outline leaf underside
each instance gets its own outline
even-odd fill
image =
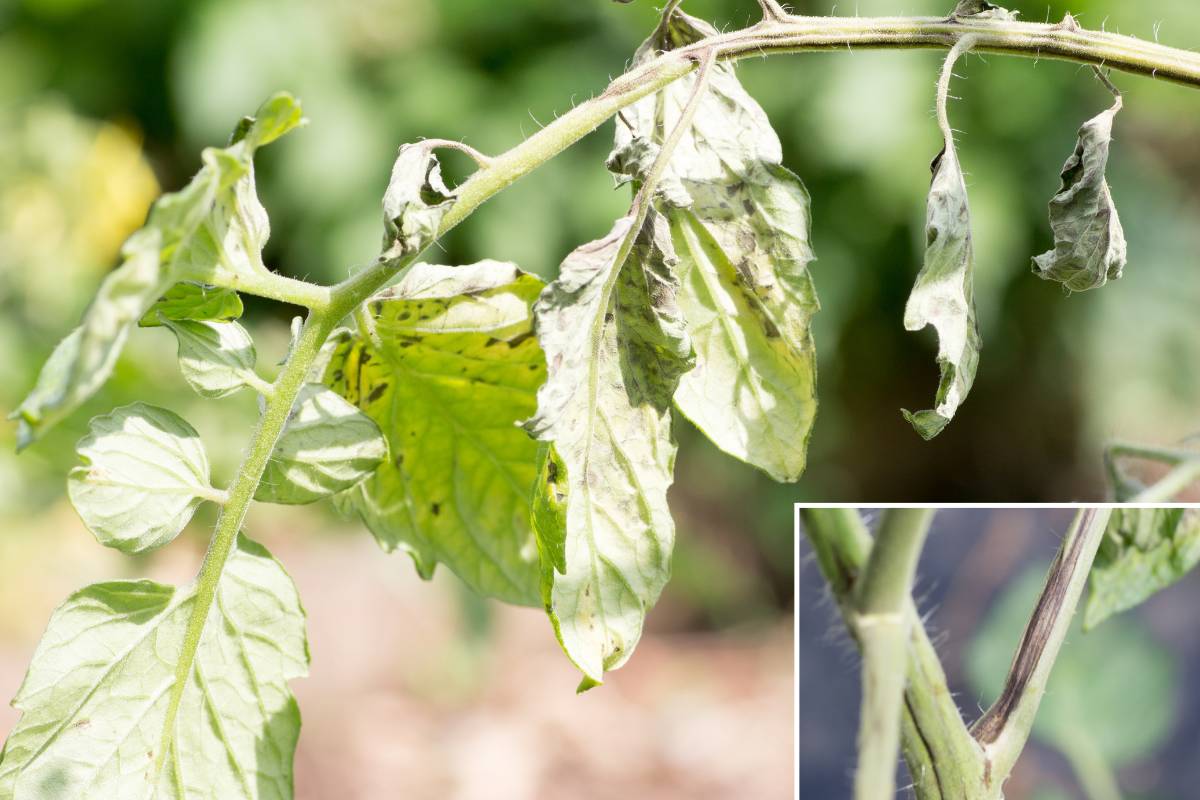
[[[675,445],[670,430],[671,401],[681,376],[692,364],[691,348],[676,301],[678,283],[666,265],[674,258],[667,220],[651,209],[641,230],[633,231],[634,216],[620,218],[606,238],[578,247],[561,265],[559,278],[545,289],[535,306],[537,335],[548,360],[547,380],[538,393],[537,414],[525,423],[527,430],[546,445],[540,479],[535,483],[534,517],[542,561],[542,598],[564,650],[585,676],[580,689],[601,683],[606,670],[616,669],[627,660],[640,637],[645,613],[653,605],[668,577],[674,530],[665,495],[672,480]]]
[[[155,800],[197,798],[249,798],[253,800],[289,800],[292,796],[292,760],[300,725],[299,711],[287,681],[307,675],[309,656],[304,627],[304,614],[292,580],[264,548],[242,536],[228,560],[172,729],[164,731],[168,700],[175,681],[175,663],[195,600],[195,587],[179,588],[146,581],[117,581],[92,585],[73,594],[54,614],[13,704],[22,714],[0,757],[0,797],[13,800],[68,798],[75,800]]]
[[[814,258],[810,245],[810,198],[801,180],[781,165],[781,145],[763,110],[742,87],[731,64],[716,64],[699,102],[695,117],[674,151],[658,191],[657,207],[668,217],[677,258],[672,268],[679,281],[678,302],[695,349],[696,367],[683,376],[674,398],[677,408],[721,449],[783,481],[796,481],[805,469],[807,447],[816,411],[816,358],[809,324],[819,305],[807,266]],[[624,110],[616,127],[616,143],[608,164],[620,180],[643,180],[664,138],[676,125],[698,78],[689,76]],[[659,51],[688,45],[718,31],[699,20],[677,11],[637,52],[635,64],[654,58]]]
[[[351,488],[374,472],[387,456],[387,444],[377,423],[337,393],[318,383],[308,383],[301,388],[293,410],[268,463],[255,495],[257,501],[287,504],[306,504]]]
[[[950,421],[969,392],[975,377],[981,343],[974,302],[973,277],[973,246],[966,186],[950,130],[944,129],[944,148],[932,163],[932,179],[927,203],[925,259],[905,307],[904,326],[907,331],[917,331],[931,325],[937,331],[940,378],[933,409],[902,413],[922,438],[928,440],[938,435]],[[939,100],[943,110],[946,99],[943,95]]]
[[[89,432],[77,445],[78,453],[84,464],[71,470],[68,480],[68,495],[74,507],[101,544],[129,553],[140,553],[170,543],[184,528],[205,494],[211,491],[208,460],[197,432],[183,419],[169,411],[138,402],[97,417],[90,421]]]
[[[516,424],[534,412],[537,388],[545,378],[545,361],[532,332],[531,305],[543,282],[510,264],[488,261],[461,267],[415,264],[399,283],[368,302],[379,344],[358,333],[346,333],[332,354],[326,370],[326,383],[376,421],[388,438],[391,458],[359,485],[338,497],[341,505],[359,514],[385,551],[400,548],[409,552],[422,576],[430,577],[437,563],[444,563],[478,593],[529,606],[539,602],[537,554],[529,518],[528,496],[535,476],[537,446]]]
[[[237,322],[174,320],[164,318],[160,321],[175,335],[178,345],[178,361],[186,382],[202,397],[213,399],[227,396],[250,384],[255,378],[256,353],[253,342],[247,331]]]

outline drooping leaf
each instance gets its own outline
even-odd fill
[[[1177,671],[1173,654],[1150,634],[1146,627],[1124,619],[1116,619],[1085,635],[1075,623],[1055,662],[1034,723],[1033,735],[1043,742],[1067,750],[1085,745],[1116,768],[1150,754],[1169,736],[1176,711]],[[969,681],[984,703],[998,698],[1014,652],[1019,643],[1045,578],[1043,568],[1032,568],[1016,578],[997,601],[966,650],[965,669]]]
[[[195,429],[173,412],[138,402],[91,420],[89,432],[76,447],[83,464],[71,470],[68,480],[68,495],[75,509],[100,543],[128,553],[140,553],[160,546],[174,539],[186,525],[201,501],[219,496],[210,483],[209,465],[204,447]]]
[[[169,320],[179,320],[229,322],[240,318],[243,312],[243,305],[240,296],[232,289],[209,286],[189,281],[175,284],[149,309],[139,322],[140,327],[155,327],[163,324],[160,317]]]
[[[13,704],[23,714],[6,743],[0,763],[0,798],[71,798],[75,800],[222,798],[289,800],[292,796],[292,760],[300,726],[299,712],[287,681],[306,675],[309,660],[302,607],[290,577],[261,546],[241,536],[225,567],[173,725],[166,730],[167,708],[187,623],[195,603],[195,585],[181,589],[148,581],[117,581],[92,585],[73,594],[54,614]]]
[[[205,149],[202,168],[184,189],[163,196],[153,205],[145,226],[129,238],[122,248],[122,264],[104,279],[80,326],[60,343],[39,375],[36,386],[11,416],[19,423],[18,446],[24,448],[96,392],[109,377],[130,330],[159,298],[180,280],[230,284],[249,271],[262,271],[261,252],[268,233],[266,214],[254,192],[253,159],[255,148],[272,140],[300,122],[299,106],[291,96],[282,93],[265,102],[255,117],[240,122],[230,147]]]
[[[937,358],[940,374],[934,409],[916,412],[902,411],[904,416],[924,439],[931,439],[944,429],[968,394],[974,381],[981,343],[973,296],[973,250],[969,209],[965,182],[946,115],[947,88],[955,60],[960,52],[952,52],[945,65],[938,101],[944,144],[931,166],[933,175],[927,203],[926,246],[924,261],[905,308],[904,325],[907,331],[917,331],[931,325],[937,332],[939,346]]]
[[[1111,616],[1134,607],[1182,578],[1200,563],[1200,510],[1179,508],[1116,509],[1090,575],[1090,592],[1085,615],[1085,629],[1091,629]]]
[[[721,449],[783,481],[797,480],[805,468],[807,446],[816,410],[816,360],[809,322],[819,306],[807,266],[814,258],[809,242],[809,195],[800,179],[781,165],[781,145],[764,112],[737,80],[732,63],[714,66],[692,124],[675,149],[657,193],[659,210],[668,216],[678,260],[673,267],[680,283],[678,302],[696,350],[696,367],[682,377],[674,398],[678,408]],[[621,178],[642,180],[658,153],[658,144],[674,128],[693,90],[696,77],[688,77],[624,110],[616,127],[616,144],[608,165]],[[677,11],[637,52],[635,64],[654,58],[659,51],[684,46],[718,32],[706,23]]]
[[[1080,129],[1075,150],[1065,163],[1061,175],[1062,187],[1049,203],[1050,221],[1055,240],[1054,249],[1033,258],[1033,272],[1044,279],[1056,281],[1075,292],[1102,287],[1108,281],[1120,278],[1126,262],[1126,240],[1105,176],[1114,119],[1123,104],[1119,97],[1113,106],[1087,122]]]
[[[529,496],[537,468],[536,444],[515,424],[535,411],[537,389],[545,377],[545,361],[532,334],[532,306],[543,282],[511,264],[487,261],[467,266],[414,265],[400,283],[372,298],[367,308],[375,323],[378,346],[359,332],[346,332],[336,346],[326,371],[326,382],[377,421],[389,440],[391,458],[365,481],[339,498],[345,507],[361,516],[384,550],[404,549],[412,556],[420,573],[429,578],[438,562],[444,563],[477,592],[527,606],[538,603],[538,562],[529,517]]]
[[[1020,12],[1011,11],[984,0],[960,0],[953,13],[953,17],[968,17],[1005,20],[1014,21]]]
[[[370,475],[387,457],[387,444],[379,427],[373,420],[337,393],[318,383],[308,383],[301,388],[294,409],[269,461],[255,496],[258,501],[286,504],[306,504],[350,488]]]
[[[163,318],[163,323],[175,334],[178,344],[178,359],[183,376],[189,385],[204,398],[219,398],[231,394],[246,386],[262,385],[263,381],[255,372],[256,354],[253,342],[247,331],[237,322],[206,322],[186,320],[177,321]]]
[[[382,257],[395,259],[420,253],[435,239],[442,218],[453,204],[455,196],[444,184],[438,159],[428,143],[419,142],[402,146],[395,162],[383,202],[385,232]]]
[[[672,479],[675,446],[670,429],[671,402],[681,375],[693,365],[691,346],[675,298],[679,285],[667,266],[674,258],[667,221],[651,208],[642,229],[635,231],[633,214],[620,219],[605,238],[579,247],[562,262],[559,278],[545,289],[535,306],[537,336],[547,357],[548,377],[538,394],[537,414],[525,423],[528,431],[549,446],[535,491],[551,495],[534,501],[537,532],[543,557],[543,601],[564,650],[585,676],[580,689],[601,683],[605,672],[624,664],[639,640],[644,618],[667,580],[675,531],[665,496]]]

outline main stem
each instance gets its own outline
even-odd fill
[[[855,779],[855,800],[877,800],[894,796],[894,781],[899,752],[903,698],[906,672],[898,667],[907,661],[911,620],[907,611],[917,564],[933,513],[930,509],[889,509],[884,515],[876,541],[858,587],[853,624],[863,654],[861,711],[859,734],[859,763]]]

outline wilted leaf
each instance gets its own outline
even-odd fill
[[[127,553],[138,553],[166,544],[181,532],[202,500],[220,498],[210,483],[208,460],[198,433],[184,420],[172,412],[138,402],[91,420],[89,433],[78,443],[77,452],[84,463],[71,471],[68,481],[68,496],[84,522],[101,543]]]
[[[254,193],[253,150],[300,123],[299,106],[289,95],[280,94],[265,102],[255,117],[241,121],[228,148],[204,150],[202,168],[183,190],[164,195],[153,205],[145,226],[130,237],[121,250],[122,264],[104,279],[80,326],[59,344],[39,375],[36,386],[11,416],[19,421],[18,446],[23,449],[56,422],[64,418],[102,386],[110,374],[131,328],[168,289],[183,279],[226,283],[249,271],[263,271],[261,251],[268,234],[266,214]]]
[[[559,278],[545,289],[535,307],[537,335],[548,362],[548,378],[538,394],[537,414],[525,426],[537,439],[551,445],[535,491],[548,495],[535,500],[535,522],[543,559],[543,600],[565,652],[585,675],[581,689],[601,682],[605,672],[625,663],[640,638],[645,613],[653,605],[668,577],[674,530],[666,496],[672,477],[675,446],[671,433],[670,405],[681,375],[692,366],[691,348],[675,298],[679,285],[667,266],[674,258],[666,220],[651,209],[640,231],[633,230],[634,215],[619,219],[606,238],[579,247],[562,262]]]
[[[543,282],[511,264],[485,261],[460,268],[416,263],[399,284],[377,295],[367,305],[381,346],[356,332],[347,332],[338,343],[327,368],[326,382],[377,421],[389,440],[391,458],[368,479],[338,499],[359,514],[385,551],[402,548],[411,554],[421,575],[429,578],[438,562],[444,563],[477,592],[528,606],[538,602],[538,561],[529,519],[529,496],[535,475],[537,445],[515,424],[535,411],[537,388],[545,377],[545,361],[533,335],[531,306]]]
[[[395,162],[384,198],[384,258],[399,258],[420,253],[435,239],[442,218],[453,204],[455,196],[444,184],[438,159],[429,144],[419,142],[402,146]]]
[[[1040,740],[1066,750],[1085,744],[1116,768],[1149,754],[1169,735],[1175,711],[1176,671],[1172,655],[1142,627],[1127,620],[1117,620],[1084,635],[1076,625],[1059,653],[1035,719],[1033,733]],[[999,598],[967,649],[965,663],[967,676],[982,701],[989,702],[998,697],[1015,650],[1034,607],[1044,579],[1043,569],[1034,568],[1022,574]]]
[[[1076,148],[1063,167],[1061,189],[1049,202],[1050,221],[1055,240],[1054,249],[1034,258],[1033,269],[1039,277],[1060,282],[1070,290],[1081,291],[1101,287],[1109,280],[1120,278],[1126,262],[1126,240],[1105,176],[1114,119],[1123,104],[1119,97],[1113,106],[1087,122],[1080,129]]]
[[[917,331],[931,324],[936,330],[939,343],[938,358],[940,380],[933,409],[916,412],[903,411],[904,416],[924,439],[931,439],[943,430],[966,397],[974,381],[981,343],[973,298],[973,249],[966,186],[946,114],[946,92],[955,60],[960,53],[956,48],[947,59],[938,98],[939,114],[944,140],[943,151],[931,162],[933,175],[927,203],[926,246],[923,264],[905,308],[904,323],[906,330]]]
[[[350,488],[371,474],[387,456],[387,443],[375,422],[337,393],[319,383],[308,383],[301,388],[293,410],[268,463],[255,496],[258,501],[286,504],[309,503]]]
[[[55,611],[13,704],[23,714],[7,740],[0,765],[0,797],[93,800],[208,797],[289,800],[292,796],[292,759],[300,727],[299,710],[286,682],[306,675],[309,661],[302,609],[292,580],[261,546],[241,536],[225,567],[172,728],[166,730],[167,707],[176,678],[176,665],[195,600],[195,585],[182,589],[146,581],[117,581],[92,585],[76,593]]]
[[[1138,605],[1157,592],[1180,580],[1200,562],[1200,510],[1179,508],[1115,509],[1109,527],[1090,574],[1090,593],[1085,616],[1085,628],[1090,629],[1111,616]]]
[[[244,313],[241,297],[232,289],[209,286],[193,282],[182,282],[174,285],[149,309],[139,322],[141,327],[155,327],[163,324],[160,317],[169,320],[181,320],[227,322],[238,319]]]
[[[668,216],[678,260],[672,267],[679,280],[678,303],[695,348],[696,367],[682,377],[674,398],[679,410],[725,452],[762,469],[777,480],[794,481],[802,474],[816,407],[816,361],[809,320],[819,307],[807,266],[811,262],[809,197],[801,180],[781,165],[781,145],[763,110],[738,82],[732,64],[715,64],[692,123],[674,151],[657,193],[659,210]],[[642,179],[658,154],[658,145],[678,121],[698,78],[690,75],[621,112],[609,168],[624,179]],[[677,11],[637,52],[635,64],[654,58],[658,51],[690,44],[718,31],[699,20]]]
[[[990,19],[1015,20],[1019,12],[1010,11],[984,0],[959,0],[954,12],[953,17],[970,17]]]
[[[255,371],[256,354],[253,342],[245,329],[237,322],[202,322],[186,320],[177,321],[164,319],[164,323],[176,336],[178,344],[178,359],[184,379],[201,396],[209,398],[224,397],[246,386],[263,386],[264,382]]]

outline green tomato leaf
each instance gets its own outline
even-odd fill
[[[1068,752],[1086,746],[1117,768],[1147,755],[1167,739],[1175,714],[1175,695],[1178,679],[1174,657],[1141,626],[1125,619],[1117,619],[1089,633],[1075,632],[1065,642],[1056,661],[1034,724],[1034,737]],[[1021,639],[1045,578],[1043,569],[1032,568],[1013,581],[998,600],[968,647],[965,665],[968,679],[984,701],[995,700],[1002,687],[1013,653]]]
[[[172,412],[138,402],[91,420],[89,432],[76,446],[83,464],[71,470],[68,480],[68,495],[74,507],[101,544],[129,553],[144,552],[170,542],[184,529],[202,499],[221,500],[221,493],[211,487],[208,460],[198,433],[184,420]]]
[[[206,398],[220,398],[233,393],[246,386],[263,388],[266,384],[255,372],[256,353],[253,342],[247,331],[237,322],[216,322],[181,320],[177,321],[163,318],[163,323],[175,334],[178,344],[178,359],[184,379],[197,393]]]
[[[73,594],[53,615],[13,704],[22,714],[0,757],[0,797],[92,800],[213,797],[288,800],[292,797],[292,761],[301,719],[287,681],[307,674],[309,659],[302,608],[292,580],[264,548],[242,536],[230,555],[172,726],[167,729],[168,701],[177,678],[175,665],[195,601],[195,587],[179,588],[146,581],[116,581],[92,585]]]
[[[445,185],[442,179],[439,161],[434,153],[434,148],[426,143],[419,142],[402,146],[397,157],[383,201],[385,232],[383,258],[396,259],[420,253],[436,238],[441,219],[453,204],[455,196]]]
[[[525,423],[531,434],[552,447],[535,490],[550,495],[534,502],[534,515],[543,561],[543,601],[565,652],[585,676],[580,689],[602,683],[604,672],[622,666],[639,640],[645,614],[657,599],[668,576],[675,528],[667,505],[667,489],[672,481],[675,446],[671,433],[671,402],[682,374],[693,365],[691,347],[675,297],[679,286],[668,266],[674,257],[667,220],[651,209],[641,230],[634,230],[634,215],[619,219],[606,238],[578,247],[561,265],[559,278],[546,288],[535,306],[536,332],[546,356],[549,377],[539,392],[537,414]]]
[[[1080,129],[1076,148],[1063,167],[1061,189],[1049,202],[1050,221],[1055,240],[1055,248],[1033,259],[1033,270],[1040,278],[1056,281],[1075,292],[1102,287],[1108,280],[1120,278],[1126,262],[1126,241],[1105,175],[1115,116],[1123,105],[1119,96],[1114,105],[1086,123]]]
[[[387,457],[387,444],[377,423],[337,393],[318,383],[308,383],[302,387],[288,422],[272,454],[255,495],[258,501],[285,504],[310,503],[350,488],[370,475]]]
[[[947,91],[951,72],[958,53],[952,53],[945,65],[938,100],[939,115],[944,141],[943,149],[931,164],[933,176],[927,202],[926,249],[923,264],[905,308],[904,325],[907,331],[918,331],[929,325],[936,329],[939,345],[937,360],[940,374],[934,409],[915,412],[903,410],[904,416],[925,440],[932,439],[944,429],[967,396],[974,381],[981,343],[973,296],[973,248],[966,186],[946,114]]]
[[[368,304],[378,342],[354,331],[342,334],[326,370],[326,382],[375,420],[388,437],[391,458],[364,482],[338,498],[343,508],[360,516],[384,550],[407,550],[424,578],[442,562],[477,592],[527,606],[539,603],[538,563],[529,516],[529,495],[537,469],[536,444],[515,424],[535,411],[537,389],[545,378],[545,361],[532,332],[532,304],[544,284],[511,264],[485,261],[465,267],[415,264],[397,285],[379,293]]]
[[[178,192],[163,195],[152,207],[146,225],[129,238],[121,250],[122,264],[104,279],[80,326],[59,344],[39,375],[35,387],[10,417],[19,421],[18,448],[24,448],[95,393],[109,377],[131,328],[176,282],[186,279],[222,284],[235,283],[246,271],[262,270],[261,251],[269,230],[265,213],[254,192],[253,157],[255,149],[300,123],[299,105],[288,95],[280,94],[265,102],[255,117],[241,121],[229,148],[207,148],[202,155],[203,166],[189,184]]]
[[[1090,575],[1090,592],[1085,615],[1085,629],[1091,629],[1109,617],[1138,605],[1157,592],[1180,580],[1200,562],[1200,512],[1194,509],[1165,508],[1161,509],[1116,509]]]
[[[696,367],[682,377],[674,399],[679,410],[722,450],[763,470],[779,481],[795,481],[803,473],[816,407],[816,358],[809,322],[819,306],[807,265],[811,262],[809,195],[800,179],[781,165],[781,144],[763,110],[743,88],[730,64],[715,64],[691,126],[675,150],[658,190],[659,208],[668,216],[678,259],[673,268],[679,280],[678,303],[695,348]],[[658,145],[675,125],[693,90],[695,77],[689,76],[624,110],[616,128],[616,145],[608,164],[620,179],[643,180],[658,152]],[[635,64],[654,58],[660,51],[690,44],[718,32],[702,21],[677,11],[637,52]]]
[[[150,308],[138,323],[142,327],[156,327],[163,324],[160,318],[168,320],[179,320],[229,322],[240,318],[243,312],[243,305],[240,296],[231,289],[209,286],[193,282],[182,282],[174,285]]]

